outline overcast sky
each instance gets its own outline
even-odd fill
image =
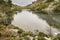
[[[25,6],[32,3],[32,2],[36,0],[12,0],[12,3],[22,6]]]

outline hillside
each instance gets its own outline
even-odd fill
[[[50,11],[59,12],[60,10],[60,1],[58,0],[38,0],[34,2],[31,3],[33,4],[27,5],[27,9],[28,8],[35,11],[47,11],[45,12]]]

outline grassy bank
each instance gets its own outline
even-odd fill
[[[40,40],[46,40],[47,37],[47,39],[52,38],[51,40],[59,40],[60,38],[60,34],[56,35],[57,36],[53,36],[49,35],[51,36],[45,34],[41,32],[36,31],[36,33],[34,35],[33,33],[29,31],[30,32],[27,32],[20,28],[16,26],[12,25],[6,26],[2,24],[0,24],[0,40],[37,40],[35,39]]]

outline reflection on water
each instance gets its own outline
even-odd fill
[[[18,13],[14,15],[14,21],[13,19],[12,24],[18,26],[26,31],[36,32],[34,31],[36,30],[40,30],[38,31],[42,32],[46,34],[49,34],[50,32],[50,26],[47,22],[46,20],[42,19],[43,18],[39,16],[39,18],[36,14],[32,13],[32,11],[22,10],[21,14],[19,11]],[[55,28],[51,27],[51,31],[53,35],[55,33],[59,31]]]
[[[51,14],[51,12],[49,16],[49,14],[44,14],[40,13],[42,14],[38,13],[34,13],[40,17],[38,18],[41,18],[45,20],[49,23],[50,26],[53,26],[60,29],[60,15],[56,13],[57,14]]]

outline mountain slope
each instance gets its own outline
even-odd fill
[[[28,8],[35,11],[50,11],[59,12],[60,10],[60,1],[58,0],[38,0],[29,5],[27,5],[27,9]]]

